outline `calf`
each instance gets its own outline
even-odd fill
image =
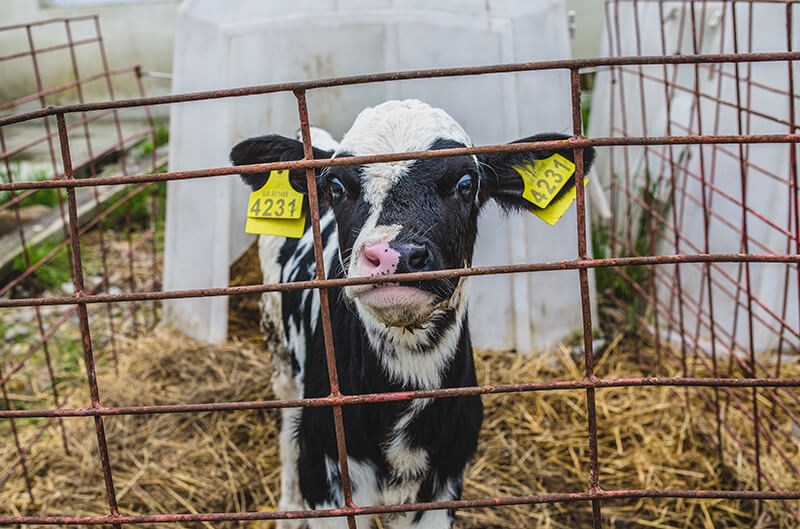
[[[513,167],[554,154],[545,150],[325,168],[317,173],[325,265],[329,278],[356,277],[467,267],[471,265],[479,211],[491,199],[507,210],[536,209],[522,197],[523,180]],[[469,332],[464,277],[355,286],[328,290],[339,381],[344,395],[458,387],[477,385]],[[478,396],[343,406],[343,419],[354,502],[360,506],[454,500],[460,498],[464,465],[475,451],[482,420],[482,403]],[[279,399],[324,397],[330,393],[317,290],[265,293],[261,299],[262,326],[268,336],[283,337],[275,347],[274,389]],[[339,508],[344,504],[331,408],[323,407],[283,409],[280,441],[282,472],[280,510]],[[328,136],[324,145],[313,136],[315,158],[343,157],[472,146],[462,126],[442,110],[415,100],[387,102],[362,111],[339,145]],[[260,236],[259,250],[265,283],[303,281],[315,278],[312,234],[308,226],[300,240]],[[300,141],[272,135],[247,139],[234,147],[230,156],[235,165],[302,159],[304,150]],[[448,528],[452,524],[453,512],[441,510],[394,515],[387,522],[388,527]],[[347,527],[343,518],[308,520],[309,527]],[[290,181],[297,191],[306,192],[305,170],[290,171]],[[255,191],[265,184],[268,174],[241,175]],[[566,138],[548,133],[519,141],[540,141]],[[585,172],[589,170],[595,152],[590,148],[584,151]],[[557,152],[572,161],[572,149]],[[298,521],[285,521],[284,527],[302,526]],[[369,519],[360,521],[359,527],[370,527]],[[573,177],[562,193],[575,184]]]

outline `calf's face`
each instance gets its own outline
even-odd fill
[[[333,210],[337,224],[342,265],[347,278],[458,268],[471,265],[479,211],[492,198],[507,210],[532,209],[537,207],[522,198],[523,181],[514,168],[532,160],[550,157],[551,151],[527,152],[464,156],[325,168],[316,175],[320,201]],[[460,125],[444,111],[415,100],[387,102],[362,111],[335,151],[314,150],[314,158],[360,156],[376,154],[431,150],[472,146],[471,141]],[[346,296],[379,322],[391,327],[418,327],[427,324],[436,309],[451,306],[459,290],[459,278],[444,278],[431,280],[351,286],[345,289]],[[231,157],[235,165],[303,159],[302,143],[278,136],[263,136],[243,141],[232,150]],[[266,182],[267,174],[249,174],[242,177],[255,190]],[[305,191],[305,171],[293,171],[289,178],[296,189]],[[518,141],[540,141],[567,138],[549,133]],[[588,171],[594,156],[592,148],[584,150],[584,170]],[[557,151],[572,161],[572,149]],[[561,192],[566,192],[574,183],[574,177]]]

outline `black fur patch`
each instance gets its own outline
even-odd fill
[[[301,142],[278,135],[267,135],[250,138],[239,143],[231,149],[230,158],[234,166],[299,160],[304,158],[303,144]],[[255,191],[263,187],[269,177],[268,173],[252,173],[241,175],[242,180]],[[306,170],[290,170],[290,182],[295,189],[300,192],[307,193]],[[313,159],[321,159],[330,158],[334,153],[313,147]]]
[[[487,184],[483,192],[482,200],[494,199],[504,210],[518,210],[523,209],[534,210],[539,208],[521,196],[524,188],[522,179],[513,167],[534,160],[547,158],[557,153],[575,163],[574,149],[559,149],[555,150],[527,151],[503,153],[495,153],[479,155],[479,159],[485,170],[485,175]],[[552,133],[543,133],[518,140],[510,143],[528,143],[569,139],[570,136]],[[583,152],[584,175],[589,173],[595,158],[595,149],[591,147],[586,147]],[[574,174],[552,200],[557,200],[572,189],[575,184]]]

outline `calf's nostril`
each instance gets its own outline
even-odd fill
[[[409,268],[417,270],[424,268],[428,258],[428,250],[424,247],[416,247],[411,253],[408,260]]]
[[[364,258],[374,267],[380,267],[381,263],[381,256],[379,250],[375,248],[371,247],[366,247],[363,252]]]

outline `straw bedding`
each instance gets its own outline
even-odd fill
[[[105,423],[120,512],[128,514],[187,513],[273,510],[279,495],[278,411],[254,411],[107,417]],[[711,389],[653,388],[598,389],[597,396],[601,485],[606,488],[756,489],[754,466],[740,453],[729,432],[723,431],[725,466],[720,464],[715,443],[714,413],[703,398],[712,398]],[[472,498],[583,491],[588,487],[588,446],[585,390],[572,390],[484,396],[486,414],[478,452],[466,470],[464,498]],[[237,300],[233,342],[222,346],[202,344],[165,330],[121,344],[118,371],[108,364],[98,367],[102,404],[111,406],[269,399],[269,359],[252,319],[253,299]],[[70,453],[65,454],[56,428],[50,428],[28,459],[35,501],[29,500],[21,474],[17,471],[0,491],[0,511],[4,514],[100,515],[108,514],[92,418],[65,418]],[[781,501],[764,501],[758,513],[755,502],[711,500],[611,500],[603,503],[605,527],[709,527],[796,528],[796,524]],[[582,360],[572,347],[561,345],[544,353],[528,356],[506,351],[476,351],[479,384],[582,379]],[[458,528],[591,527],[591,505],[583,502],[460,510],[457,523]],[[619,335],[599,354],[597,373],[604,377],[652,376],[652,367],[637,360],[646,348]],[[799,490],[800,481],[774,449],[762,448],[762,464],[777,490]],[[771,415],[784,434],[772,432],[790,461],[800,462],[800,436],[779,408]],[[727,425],[749,445],[752,441],[752,422],[733,403],[723,410]],[[10,438],[0,440],[0,473],[17,457]],[[263,522],[195,523],[186,526],[267,528],[273,523]],[[89,399],[80,390],[71,397],[70,406],[85,406]],[[797,363],[783,366],[785,377],[800,377]],[[787,398],[785,403],[796,416],[800,408],[795,400]],[[744,402],[749,404],[749,390],[733,392]],[[19,421],[23,440],[34,430]],[[770,405],[760,390],[760,406]],[[32,387],[18,387],[16,392],[35,391]],[[800,510],[800,501],[787,504]]]

